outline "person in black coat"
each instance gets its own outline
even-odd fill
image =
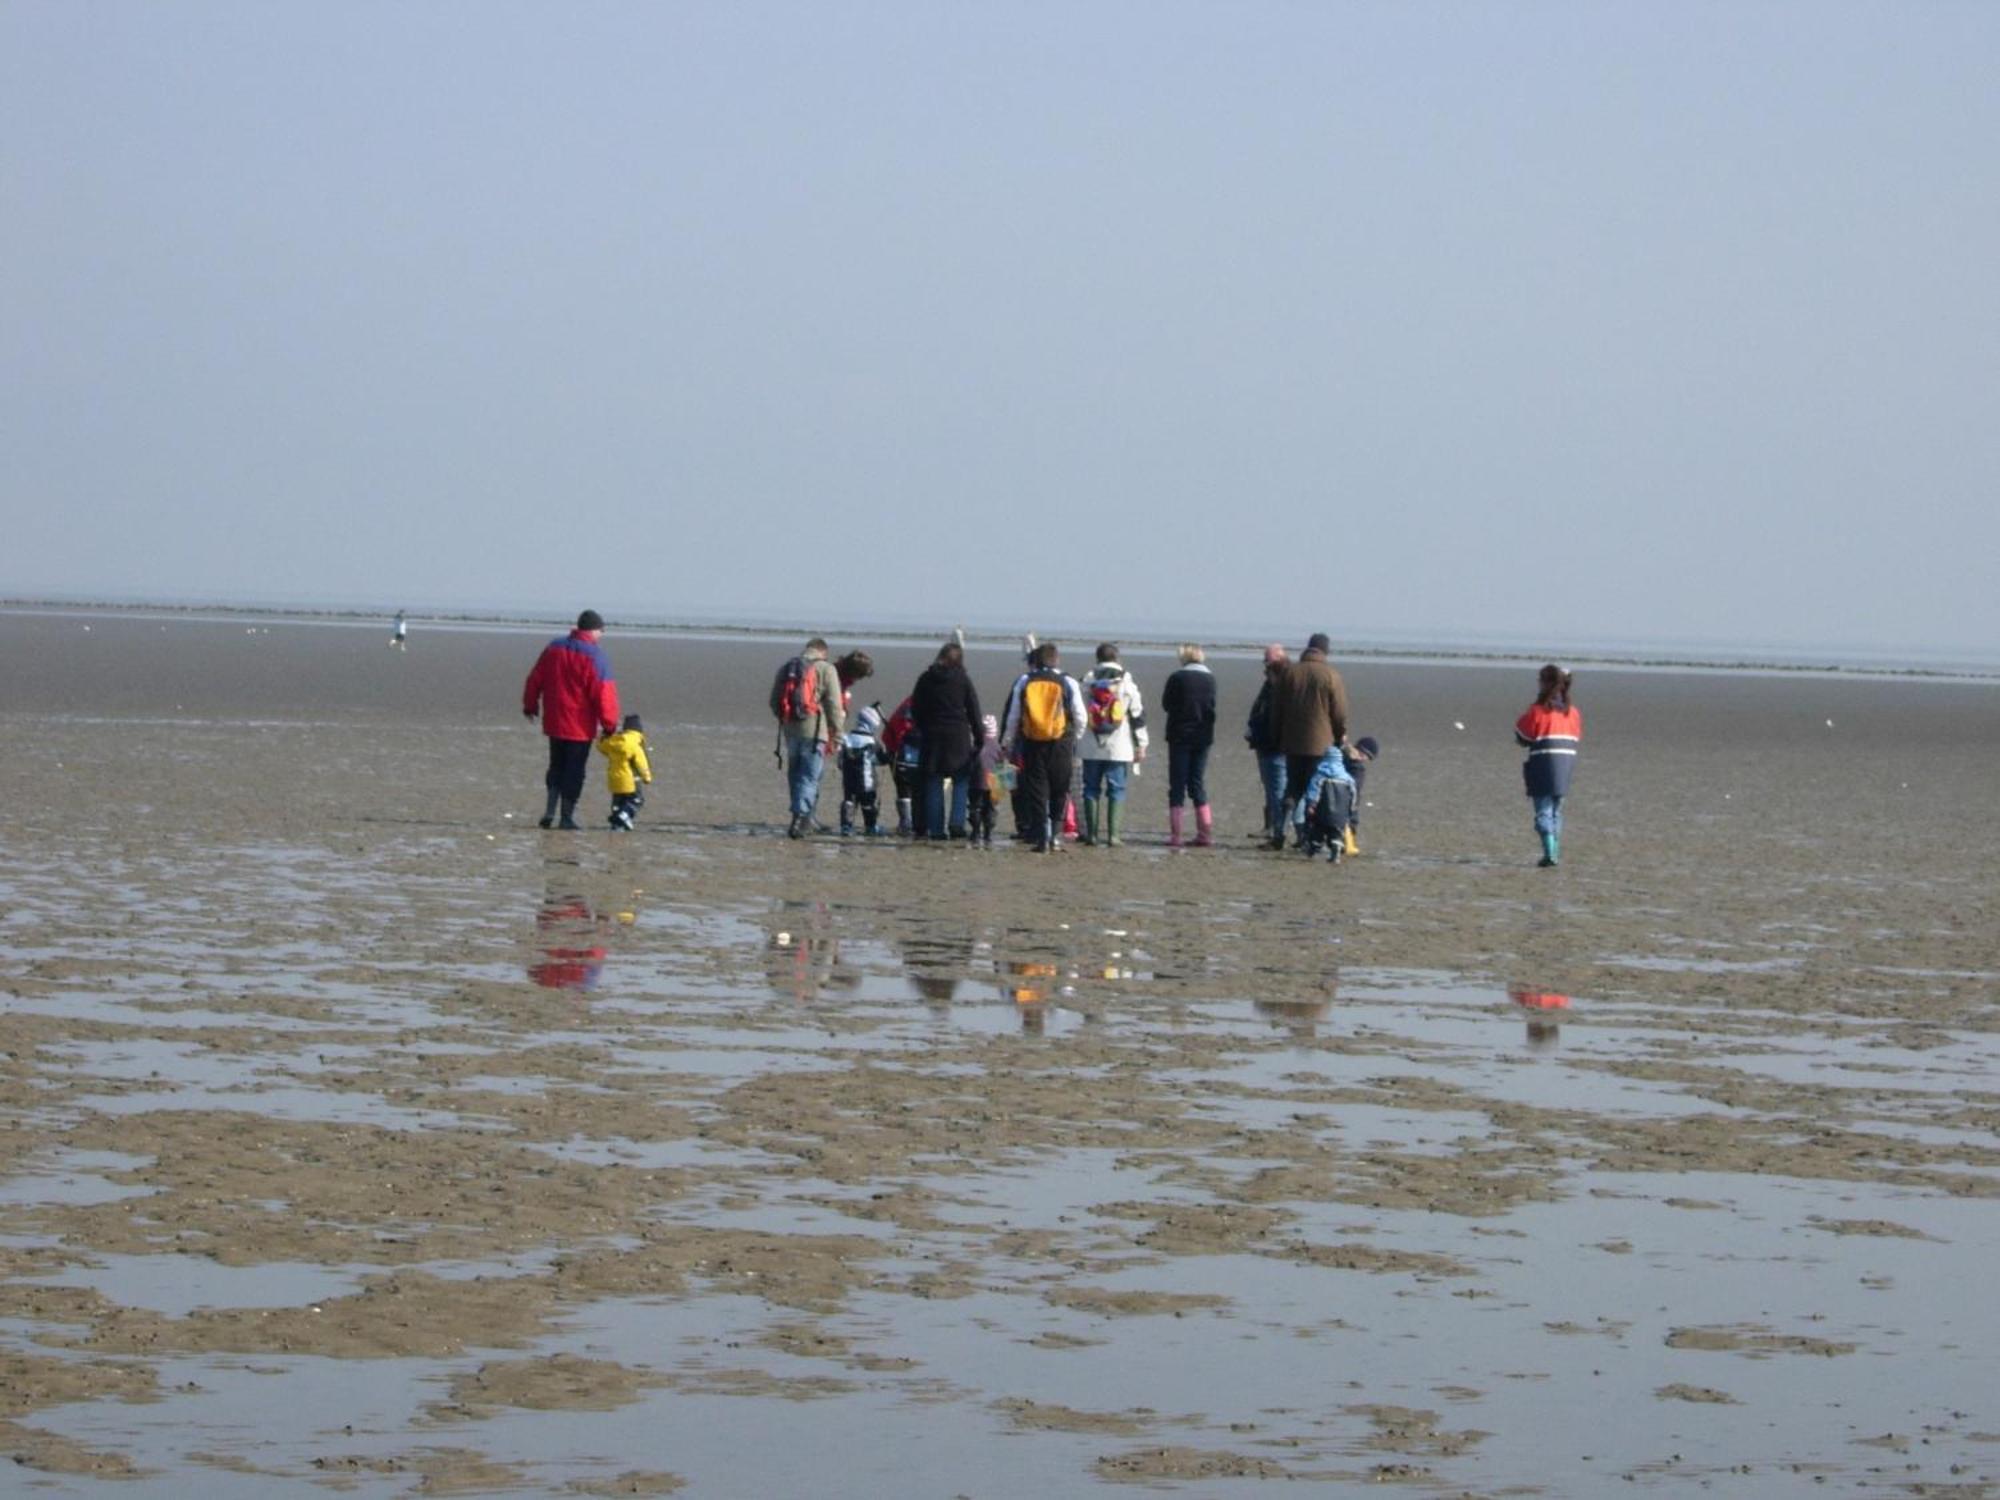
[[[1264,836],[1267,841],[1282,827],[1282,807],[1287,787],[1287,760],[1279,746],[1271,720],[1270,704],[1276,685],[1290,661],[1284,645],[1274,643],[1264,648],[1264,680],[1248,716],[1244,739],[1255,752],[1265,796]]]
[[[1168,678],[1161,701],[1166,716],[1169,759],[1170,845],[1179,848],[1183,841],[1184,802],[1194,801],[1197,830],[1195,844],[1204,848],[1213,844],[1212,816],[1205,781],[1205,770],[1214,737],[1216,714],[1215,680],[1205,663],[1205,653],[1199,645],[1183,644],[1178,651],[1181,667]]]
[[[924,825],[933,841],[947,838],[943,786],[950,779],[952,787],[948,836],[963,839],[966,831],[968,796],[984,734],[983,716],[976,690],[963,664],[963,647],[954,641],[942,647],[932,665],[920,676],[912,694],[912,716],[922,739],[921,773],[924,799]]]

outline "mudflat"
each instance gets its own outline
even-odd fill
[[[1510,726],[1532,691],[1533,669],[1344,661],[1358,732],[1379,737],[1357,858],[1337,867],[1254,847],[1260,792],[1239,728],[1259,678],[1254,660],[1216,660],[1223,724],[1211,769],[1218,848],[1166,849],[1164,756],[1134,783],[1128,846],[1056,855],[831,837],[789,841],[764,694],[789,642],[608,634],[626,709],[644,715],[659,777],[634,834],[612,835],[596,769],[580,834],[539,832],[541,738],[518,714],[519,685],[546,633],[415,627],[405,655],[376,627],[110,615],[0,615],[0,849],[0,1444],[47,1493],[439,1493],[1011,1495],[1129,1484],[1222,1496],[1288,1477],[1333,1493],[1391,1481],[1425,1494],[1994,1493],[2000,1470],[1989,1266],[1999,1234],[2000,687],[1982,683],[1589,669],[1577,677],[1587,734],[1560,870],[1538,871]],[[895,705],[931,652],[884,644],[862,696]],[[997,649],[968,659],[995,712],[1016,664]],[[1151,700],[1172,661],[1127,658]]]

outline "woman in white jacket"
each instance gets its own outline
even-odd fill
[[[1085,816],[1084,843],[1116,845],[1122,842],[1122,813],[1131,766],[1145,758],[1149,741],[1143,702],[1137,685],[1119,662],[1119,647],[1106,641],[1096,649],[1096,666],[1081,686],[1087,717],[1078,746],[1084,769],[1083,787]],[[1100,795],[1103,799],[1103,818],[1100,824]]]

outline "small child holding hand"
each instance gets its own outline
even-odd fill
[[[644,801],[641,783],[650,784],[653,779],[640,716],[626,715],[619,730],[596,741],[596,749],[607,758],[607,783],[612,801],[609,823],[613,831],[632,831],[637,811]]]

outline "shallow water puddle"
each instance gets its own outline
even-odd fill
[[[1071,891],[1059,919],[982,906],[969,864],[936,861],[939,904],[873,904],[852,883],[876,858],[705,834],[545,855],[542,840],[400,830],[359,857],[309,844],[180,849],[171,893],[134,876],[80,898],[51,879],[22,883],[0,961],[22,984],[24,1100],[48,1093],[69,1128],[144,1132],[156,1111],[194,1161],[83,1151],[30,1154],[0,1184],[14,1299],[90,1291],[115,1307],[0,1320],[10,1350],[80,1361],[46,1343],[163,1314],[158,1351],[118,1354],[157,1381],[156,1405],[77,1400],[21,1420],[162,1469],[121,1494],[258,1493],[305,1478],[375,1495],[452,1488],[544,1492],[633,1470],[683,1476],[705,1493],[902,1492],[921,1453],[926,1493],[1137,1482],[1232,1495],[1284,1474],[1334,1488],[1403,1478],[1420,1491],[1730,1488],[1745,1495],[1804,1493],[1819,1475],[1987,1473],[1991,1356],[1953,1319],[1982,1292],[1990,1038],[1966,1027],[1926,1032],[1750,1005],[1747,984],[1787,980],[1798,960],[1692,951],[1605,965],[1615,996],[1506,988],[1439,970],[1346,966],[1326,921],[1264,901],[1179,902]],[[377,1348],[379,1303],[410,1295],[381,1348],[492,1338],[447,1358],[182,1353],[198,1310],[260,1314],[200,1326],[255,1346],[261,1315],[339,1318],[350,1348]],[[385,1266],[419,1254],[423,1230],[449,1235],[454,1259],[404,1268],[473,1286],[475,1312],[428,1321],[423,1294],[383,1292]],[[741,875],[796,852],[821,894],[771,901]],[[1676,977],[1736,986],[1726,1010],[1630,992]],[[231,1264],[141,1246],[229,1238]],[[1908,1454],[1870,1444],[1892,1425],[1930,1438]],[[107,959],[101,933],[136,916],[149,925]],[[257,1201],[286,1226],[259,1262]]]

